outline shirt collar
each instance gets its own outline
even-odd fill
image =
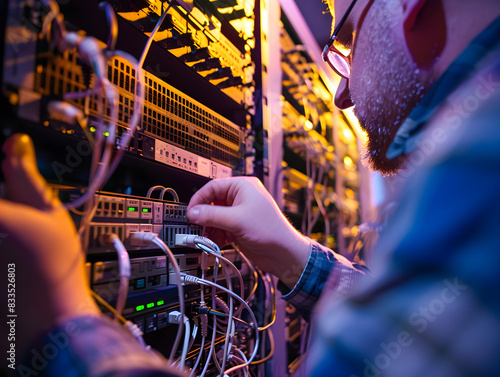
[[[426,122],[430,119],[434,112],[439,106],[454,90],[458,88],[477,67],[481,61],[496,45],[500,44],[500,16],[474,39],[469,45],[450,66],[446,71],[432,86],[417,106],[410,114],[408,118],[404,121],[397,132],[393,142],[389,148],[386,156],[390,159],[394,158],[402,154],[410,154],[417,146],[417,136],[422,129]]]

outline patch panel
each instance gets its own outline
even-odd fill
[[[147,220],[148,223],[160,224],[164,222],[187,222],[187,205],[183,203],[172,202],[166,200],[145,198],[116,194],[100,193],[95,195],[95,199],[97,202],[96,212],[93,218],[118,219],[127,219],[122,222],[136,222],[133,220]],[[79,196],[70,194],[70,200],[76,199]]]
[[[125,218],[125,199],[117,197],[104,195],[96,195],[96,200],[98,200],[98,205],[94,217],[113,218]]]
[[[174,247],[175,233],[193,232],[190,234],[199,234],[199,227],[187,225],[187,204],[157,199],[153,199],[109,193],[100,193],[95,196],[97,203],[96,215],[90,224],[89,241],[89,254],[114,252],[112,245],[103,245],[100,239],[102,235],[114,233],[122,241],[128,250],[143,250],[158,249],[154,244],[148,245],[139,244],[131,240],[131,232],[152,232],[156,234],[170,247]],[[74,195],[70,193],[70,198],[75,199]]]
[[[160,287],[166,287],[168,283],[167,278],[167,260],[166,256],[158,256],[156,257],[136,258],[131,260],[131,278],[129,284],[129,293],[140,292],[144,292],[150,289]],[[92,266],[92,275],[91,286],[97,293],[106,291],[107,297],[115,297],[117,293],[119,277],[119,267],[117,261],[105,261],[103,262],[95,262]]]
[[[201,257],[200,256],[200,251],[193,253],[180,254],[176,254],[175,257],[178,265],[181,272],[184,272],[190,270],[195,270],[201,267],[200,261]],[[173,269],[169,267],[169,271],[173,271]]]
[[[89,248],[89,254],[94,254],[102,252],[113,252],[115,251],[112,245],[106,245],[102,243],[100,237],[107,234],[116,234],[119,239],[123,242],[125,246],[129,251],[136,250],[145,250],[157,248],[153,244],[145,246],[139,246],[130,241],[130,235],[134,232],[152,232],[157,234],[162,239],[164,238],[163,233],[163,226],[158,224],[121,223],[90,223]]]
[[[123,242],[125,238],[125,224],[121,223],[90,223],[89,248],[89,252],[104,251],[102,252],[114,250],[112,246],[107,246],[102,244],[100,240],[100,236],[108,234],[116,234],[118,238]]]
[[[164,221],[166,222],[177,221],[183,222],[187,222],[187,207],[188,206],[184,205],[164,204]]]

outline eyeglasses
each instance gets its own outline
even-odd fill
[[[327,62],[332,69],[343,78],[349,79],[351,72],[351,63],[349,58],[341,53],[333,44],[336,39],[341,28],[345,22],[347,18],[351,12],[357,0],[353,0],[342,19],[341,20],[334,30],[332,35],[323,50],[322,57],[325,62]]]

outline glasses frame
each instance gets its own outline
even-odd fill
[[[337,37],[340,30],[346,21],[353,8],[357,1],[358,0],[353,0],[350,5],[346,12],[341,20],[335,28],[330,38],[324,48],[322,54],[322,59],[340,76],[344,78],[349,79],[351,71],[351,64],[350,59],[341,53],[333,44]],[[328,55],[331,52],[337,55],[337,57],[344,61],[348,70],[347,75],[341,72],[329,58]]]

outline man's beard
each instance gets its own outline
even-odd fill
[[[368,143],[363,154],[364,161],[374,170],[378,170],[384,175],[391,175],[396,173],[401,167],[405,159],[404,154],[393,159],[387,159],[386,154],[398,129],[427,91],[430,85],[420,78],[420,73],[415,64],[411,59],[406,47],[394,35],[395,31],[390,27],[391,17],[387,15],[383,2],[375,2],[374,7],[368,14],[365,20],[360,33],[353,62],[353,70],[354,74],[351,80],[351,100],[355,106],[354,112],[362,127],[368,135]]]

